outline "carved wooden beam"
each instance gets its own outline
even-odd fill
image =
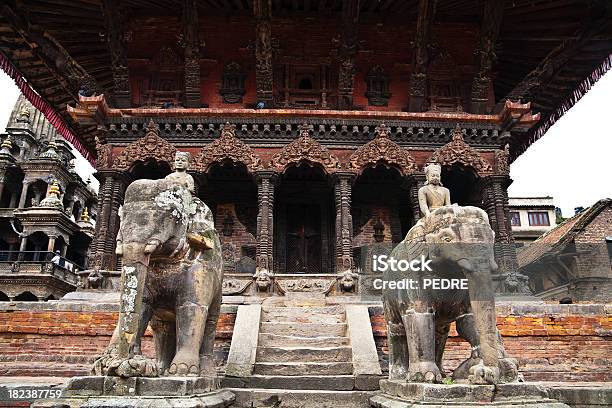
[[[415,112],[422,112],[425,108],[425,102],[427,95],[427,70],[430,58],[429,51],[429,46],[431,42],[431,29],[435,13],[435,7],[437,0],[420,0],[417,22],[416,34],[414,44],[414,52],[410,82],[408,111]]]
[[[592,6],[589,14],[582,22],[580,27],[574,35],[566,39],[556,47],[541,61],[537,67],[528,74],[503,98],[496,104],[496,112],[502,109],[506,100],[519,101],[531,101],[540,87],[545,85],[555,79],[565,64],[575,56],[585,44],[608,27],[611,23],[610,18],[612,14],[612,6],[603,1],[595,1]]]
[[[271,0],[254,0],[253,5],[256,22],[255,56],[256,60],[256,89],[258,101],[264,103],[266,108],[273,107],[273,76],[271,26]]]
[[[201,106],[200,75],[200,49],[199,28],[197,4],[197,0],[184,0],[183,15],[183,37],[185,74],[184,85],[184,106],[188,108],[197,108]]]
[[[10,26],[22,37],[29,46],[36,57],[43,61],[52,73],[74,99],[78,99],[78,93],[89,95],[101,91],[94,78],[76,61],[71,56],[55,38],[38,26],[31,24],[8,5],[4,5],[0,10],[2,15],[7,21]]]
[[[131,92],[129,78],[129,73],[124,31],[124,21],[122,17],[125,14],[119,12],[120,5],[118,0],[104,0],[102,4],[105,21],[106,39],[111,57],[111,69],[114,83],[113,96],[114,104],[119,108],[129,108],[131,105]]]
[[[491,82],[491,74],[493,64],[496,58],[495,51],[495,47],[503,18],[504,0],[486,0],[484,4],[483,16],[480,30],[479,41],[475,54],[477,59],[478,71],[473,79],[471,94],[471,112],[479,114],[487,113],[487,106],[489,99],[489,93]]]
[[[358,46],[357,43],[358,21],[360,5],[360,0],[343,0],[342,9],[342,25],[339,52],[340,63],[339,72],[339,109],[353,109],[353,95],[355,67],[355,58]]]

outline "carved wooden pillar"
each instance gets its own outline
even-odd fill
[[[518,265],[514,240],[511,230],[509,219],[509,210],[507,188],[511,182],[507,175],[492,175],[485,177],[482,181],[482,200],[484,208],[488,215],[491,226],[495,233],[495,257],[501,274],[517,272]]]
[[[128,184],[124,176],[120,173],[109,171],[101,171],[101,183],[99,191],[99,202],[98,204],[100,209],[97,220],[94,238],[89,250],[88,265],[89,268],[108,270],[114,270],[116,262],[115,250],[116,244],[116,238],[119,228],[119,219],[118,210],[123,201],[125,189]]]
[[[21,195],[19,201],[18,208],[23,209],[21,208],[25,208],[26,201],[28,189],[30,184],[30,180],[24,179],[22,183],[22,188]]]
[[[410,205],[414,223],[415,223],[421,218],[421,214],[420,209],[418,198],[418,191],[424,184],[426,180],[424,173],[415,173],[409,176],[408,176],[405,182],[406,187],[409,189]]]
[[[50,235],[49,238],[48,243],[47,252],[54,252],[55,243],[56,243],[57,236],[53,235]]]
[[[354,177],[353,173],[340,172],[335,174],[334,184],[336,219],[336,260],[335,269],[336,273],[341,273],[348,270],[352,270],[354,266],[352,254],[353,240],[353,226],[351,212],[351,204],[352,182]]]
[[[197,108],[201,106],[200,73],[200,49],[199,28],[197,6],[197,0],[184,0],[183,15],[183,37],[185,74],[184,79],[184,106],[188,108]]]
[[[253,4],[256,23],[255,55],[256,61],[256,91],[258,101],[264,102],[266,108],[270,108],[274,106],[273,89],[273,63],[271,29],[271,0],[254,0]]]
[[[438,0],[420,0],[416,31],[416,35],[414,43],[414,54],[410,82],[408,111],[415,112],[425,111],[427,94],[427,70],[429,62],[429,53],[428,48],[431,41],[431,28],[435,13],[435,5]]]
[[[359,0],[343,0],[342,9],[342,25],[339,52],[340,61],[339,74],[339,83],[338,90],[339,94],[338,109],[353,109],[353,94],[355,67],[355,57],[357,53],[357,40],[359,9]]]
[[[275,173],[271,171],[261,171],[256,174],[258,193],[257,237],[257,247],[256,251],[257,265],[257,270],[265,270],[269,272],[273,272],[273,256],[274,244],[273,240],[274,234],[273,218],[274,208]]]
[[[491,73],[493,64],[495,60],[495,46],[501,25],[504,7],[504,0],[486,0],[484,6],[479,38],[479,43],[476,50],[477,61],[476,62],[479,67],[478,71],[473,79],[471,94],[471,112],[481,114],[487,113],[487,108],[489,97],[489,92],[491,81]]]
[[[131,91],[129,79],[129,72],[124,29],[124,21],[123,16],[126,11],[119,12],[120,6],[118,0],[104,0],[103,5],[103,10],[105,21],[106,35],[106,39],[111,57],[111,67],[113,78],[113,97],[114,105],[119,108],[129,108],[131,105]]]

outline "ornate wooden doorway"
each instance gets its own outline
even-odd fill
[[[311,274],[329,273],[333,270],[334,242],[332,238],[334,230],[333,213],[333,197],[331,188],[328,178],[320,168],[303,164],[289,168],[282,177],[275,195],[274,232],[275,230],[274,247],[275,270],[281,273],[296,274],[306,273]]]
[[[287,206],[286,259],[286,273],[321,273],[321,225],[320,208],[318,205],[306,204],[292,204]]]

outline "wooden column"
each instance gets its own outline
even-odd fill
[[[253,4],[256,23],[255,56],[256,60],[256,90],[258,102],[263,102],[266,108],[270,108],[274,106],[273,90],[273,63],[271,31],[271,0],[254,0]]]
[[[407,177],[405,184],[409,190],[410,200],[410,205],[414,223],[415,223],[422,217],[419,204],[418,197],[418,191],[424,184],[426,180],[424,173],[416,173]]]
[[[197,4],[197,0],[184,0],[183,5],[183,37],[185,73],[184,78],[184,106],[188,108],[197,108],[201,106],[200,73],[200,49],[199,28]]]
[[[258,192],[257,238],[257,247],[256,251],[257,265],[257,270],[265,270],[272,273],[274,268],[273,259],[274,241],[273,243],[274,231],[273,219],[274,207],[275,173],[271,171],[261,171],[256,173],[256,177]]]
[[[353,226],[351,212],[351,204],[352,182],[354,177],[354,173],[348,173],[340,172],[335,175],[334,184],[336,219],[336,229],[335,233],[336,237],[336,255],[335,272],[340,273],[353,269],[354,265],[352,254],[353,238]]]
[[[484,5],[483,16],[480,29],[479,42],[477,46],[476,53],[478,71],[473,79],[471,94],[471,112],[479,114],[488,113],[489,92],[491,83],[492,66],[496,58],[495,51],[495,47],[501,25],[504,7],[504,0],[486,0]]]
[[[340,65],[339,70],[339,94],[338,109],[353,109],[353,96],[355,65],[355,57],[357,53],[357,41],[359,9],[360,4],[359,0],[343,0],[342,7],[342,25],[339,52]]]
[[[482,200],[484,208],[488,215],[491,226],[495,233],[495,255],[496,261],[499,267],[499,273],[514,273],[518,271],[518,265],[515,244],[509,220],[509,209],[507,189],[510,183],[510,178],[506,175],[492,175],[485,177],[482,181]]]
[[[100,209],[97,220],[94,238],[89,250],[88,261],[88,268],[93,269],[114,270],[116,262],[115,250],[116,244],[116,237],[119,229],[120,223],[118,212],[120,206],[123,202],[125,189],[128,183],[125,178],[121,173],[110,171],[101,171],[101,183],[98,196],[99,200],[98,204]]]
[[[414,43],[414,52],[410,82],[408,111],[415,112],[420,112],[425,110],[427,94],[427,73],[430,55],[429,57],[428,47],[431,41],[431,28],[435,13],[435,4],[437,0],[420,0],[416,31],[416,35]]]
[[[125,10],[120,10],[120,5],[118,0],[103,0],[103,12],[105,20],[106,39],[111,57],[111,67],[113,78],[113,99],[114,105],[118,108],[127,108],[131,107],[131,91],[129,79],[129,74],[124,27],[124,20]]]

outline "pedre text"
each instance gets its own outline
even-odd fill
[[[468,279],[464,278],[460,279],[432,278],[423,278],[420,283],[418,279],[410,279],[392,280],[388,281],[377,277],[372,283],[375,290],[383,290],[387,289],[392,290],[416,290],[421,289],[444,290],[450,289],[455,290],[468,290]]]

